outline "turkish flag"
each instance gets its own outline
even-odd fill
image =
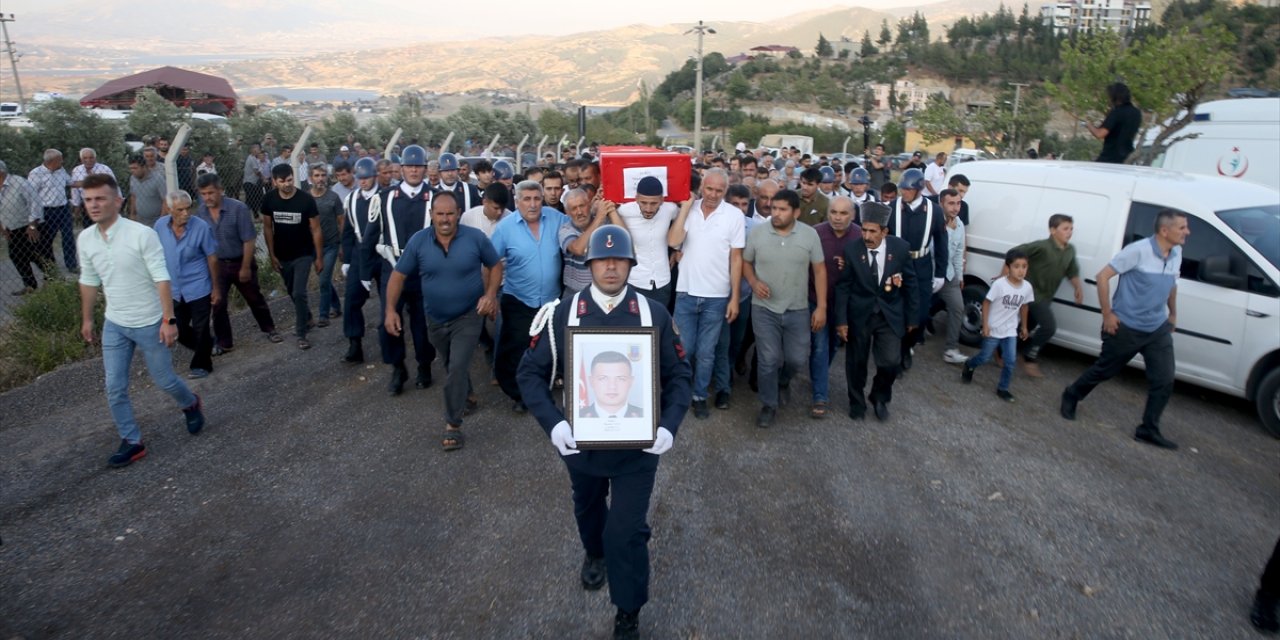
[[[587,387],[587,376],[585,368],[585,363],[580,363],[579,381],[578,405],[579,409],[588,407],[589,401]]]

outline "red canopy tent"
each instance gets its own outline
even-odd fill
[[[235,109],[238,98],[228,81],[219,77],[169,66],[166,66],[109,81],[80,100],[83,107],[116,109],[132,107],[138,90],[149,87],[178,106],[190,107],[193,111],[223,115]]]

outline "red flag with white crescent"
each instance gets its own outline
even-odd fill
[[[589,402],[587,387],[587,376],[585,368],[585,363],[580,363],[579,380],[578,406],[580,409],[588,407]]]

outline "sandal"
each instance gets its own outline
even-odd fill
[[[463,448],[465,439],[460,429],[452,429],[446,428],[442,441],[442,446],[444,451],[453,451]]]
[[[270,342],[275,343],[279,343],[283,342],[283,338],[278,332],[273,330],[267,333],[267,338]]]
[[[304,338],[299,338],[297,341],[297,347],[301,350],[306,350],[310,348],[311,344]]]
[[[811,418],[818,419],[824,418],[828,415],[829,409],[829,403],[824,401],[814,402],[811,407],[810,414]]]

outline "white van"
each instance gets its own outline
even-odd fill
[[[1134,166],[1062,161],[999,160],[966,164],[964,174],[973,183],[966,197],[970,213],[966,275],[966,342],[976,343],[981,304],[989,281],[1000,274],[1004,253],[1014,246],[1048,236],[1048,218],[1061,212],[1074,217],[1074,239],[1085,291],[1084,304],[1075,305],[1070,284],[1064,281],[1053,300],[1058,327],[1053,343],[1078,351],[1097,355],[1101,345],[1095,276],[1124,245],[1154,233],[1154,217],[1160,209],[1172,208],[1189,214],[1190,235],[1185,246],[1178,290],[1178,318],[1175,340],[1178,379],[1254,401],[1265,429],[1280,438],[1280,194],[1266,187],[1231,179]],[[1142,366],[1140,355],[1132,364]]]
[[[813,154],[813,138],[809,136],[782,134],[767,134],[761,138],[757,147],[773,149],[785,147],[796,147],[803,154]]]
[[[1192,173],[1236,178],[1280,190],[1280,98],[1253,98],[1213,101],[1198,106],[1193,122],[1174,135],[1199,134],[1195,137],[1176,142],[1152,162],[1152,166]]]

